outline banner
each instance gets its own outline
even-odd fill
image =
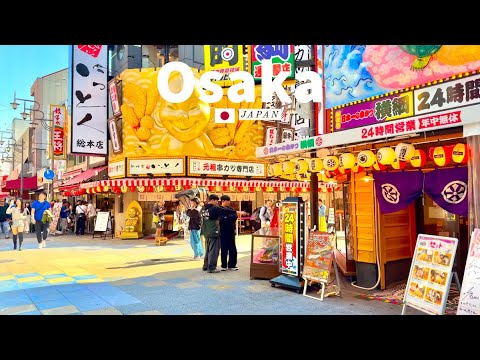
[[[283,222],[282,221],[281,263],[281,272],[285,274],[297,276],[299,272],[298,267],[298,259],[299,255],[298,252],[297,223],[297,203],[288,203],[284,202],[282,206]]]
[[[50,105],[50,110],[51,118],[54,122],[53,137],[54,138],[49,140],[53,143],[53,151],[55,158],[55,160],[60,159],[65,159],[66,154],[65,149],[65,118],[66,110],[65,106]]]
[[[425,175],[425,192],[443,209],[451,213],[463,216],[468,216],[468,200],[467,195],[468,173],[467,167],[454,167],[456,168],[442,169],[437,169],[426,174]]]
[[[71,126],[70,137],[71,135],[71,155],[89,155],[96,156],[107,155],[107,103],[108,49],[107,45],[73,45],[72,68],[73,77],[72,81]]]
[[[480,229],[475,229],[472,235],[466,263],[461,291],[458,304],[457,315],[480,315]]]
[[[424,174],[420,171],[410,171],[406,172],[374,172],[376,195],[379,203],[380,209],[383,214],[395,212],[401,210],[417,199],[422,194]]]
[[[319,282],[328,282],[330,272],[333,259],[334,241],[334,235],[323,232],[311,231],[306,247],[306,255],[302,278]]]

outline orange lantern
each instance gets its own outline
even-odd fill
[[[365,168],[366,167],[370,167],[374,164],[376,157],[374,153],[370,150],[364,150],[366,151],[361,151],[357,156],[358,165],[359,165]]]
[[[407,163],[404,161],[400,161],[397,159],[396,159],[392,162],[391,167],[397,170],[400,170],[405,168]]]
[[[468,162],[468,149],[467,145],[462,143],[457,143],[453,148],[452,154],[452,158],[453,162],[457,163],[464,164]]]
[[[439,146],[434,148],[433,153],[433,159],[436,165],[439,166],[445,166],[449,164],[451,160],[452,154],[452,149],[448,149],[448,148],[443,146]]]
[[[352,169],[355,164],[356,160],[355,155],[354,155],[350,153],[344,153],[339,156],[339,167],[341,167],[345,169]]]
[[[378,150],[376,155],[378,163],[381,165],[389,165],[393,162],[396,157],[395,152],[391,147],[383,147]]]
[[[337,157],[335,156],[328,156],[323,159],[323,164],[325,169],[329,171],[333,171],[338,168],[339,164],[339,161]]]
[[[414,153],[414,154],[410,160],[410,163],[413,167],[418,168],[422,167],[425,165],[426,161],[426,153],[421,149],[416,149]]]

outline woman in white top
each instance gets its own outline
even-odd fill
[[[22,199],[18,198],[15,203],[13,199],[12,199],[9,207],[6,211],[7,214],[12,214],[12,223],[11,228],[13,236],[13,243],[14,245],[13,250],[17,250],[17,235],[19,240],[19,245],[18,250],[21,251],[23,240],[23,234],[25,223],[26,217]]]

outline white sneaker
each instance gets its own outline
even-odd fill
[[[46,242],[44,239],[42,242],[42,245],[44,248],[47,247]]]
[[[43,248],[43,242],[41,243],[39,243],[38,246],[39,249]]]

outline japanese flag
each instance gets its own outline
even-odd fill
[[[215,108],[215,123],[218,124],[235,123],[235,109]]]

